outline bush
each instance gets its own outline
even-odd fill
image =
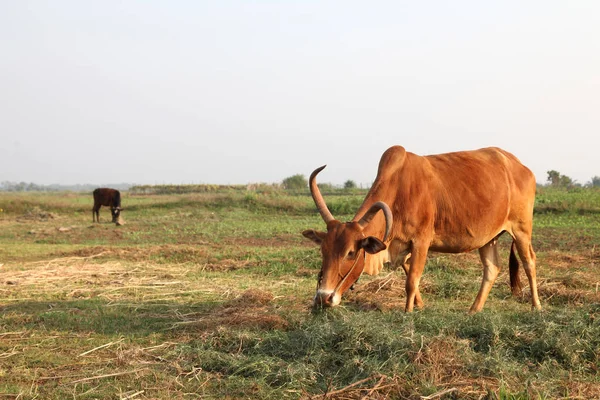
[[[355,189],[357,187],[356,183],[352,180],[347,180],[344,184],[344,188],[347,189]]]
[[[285,189],[303,189],[307,187],[308,183],[308,182],[304,175],[300,174],[296,174],[296,175],[291,176],[283,180],[282,185]]]

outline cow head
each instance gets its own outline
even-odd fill
[[[114,223],[118,223],[116,224],[120,225],[121,218],[120,214],[122,210],[122,208],[120,207],[111,207],[112,221]]]
[[[328,209],[315,180],[316,176],[325,166],[321,166],[310,175],[309,183],[312,196],[319,212],[327,225],[327,232],[321,232],[310,229],[302,232],[303,236],[320,245],[322,257],[322,266],[318,278],[317,291],[314,300],[314,307],[333,307],[340,303],[342,294],[356,282],[365,267],[366,253],[375,254],[387,248],[385,242],[389,235],[393,221],[391,210],[384,202],[379,201],[373,204],[358,221],[342,223],[334,218]],[[383,241],[374,236],[366,236],[365,231],[371,221],[379,210],[384,212],[386,226]]]

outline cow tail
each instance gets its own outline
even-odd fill
[[[519,273],[519,263],[515,253],[515,242],[513,241],[510,252],[509,261],[509,270],[511,291],[514,296],[519,296],[522,292],[522,287],[520,282]]]

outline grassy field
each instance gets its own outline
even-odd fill
[[[205,398],[308,399],[384,398],[395,399],[600,399],[600,192],[588,190],[568,192],[542,188],[537,199],[533,244],[537,253],[542,312],[531,312],[527,287],[522,298],[511,297],[507,273],[509,241],[506,237],[500,253],[505,266],[481,314],[466,315],[482,280],[478,252],[455,255],[430,254],[421,286],[426,308],[411,314],[404,314],[404,273],[387,269],[377,277],[363,276],[355,291],[345,295],[341,306],[326,312],[310,313],[320,261],[319,250],[299,234],[305,228],[325,228],[309,196],[288,196],[278,191],[260,193],[240,191],[169,195],[123,195],[125,226],[115,227],[106,208],[100,211],[103,223],[92,224],[92,194],[70,193],[0,194],[0,399],[182,399]],[[359,195],[326,197],[332,211],[340,219],[350,219],[363,198]]]

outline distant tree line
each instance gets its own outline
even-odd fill
[[[181,184],[177,185],[173,184],[151,185],[136,185],[129,188],[129,193],[134,195],[153,194],[157,194],[161,195],[166,194],[180,194],[203,193],[209,193],[238,192],[251,191],[261,193],[268,193],[280,190],[279,185],[277,184],[255,183],[257,184],[218,185],[220,184]]]
[[[547,185],[552,187],[567,188],[567,189],[577,187],[591,187],[600,188],[600,176],[596,176],[592,177],[590,181],[583,185],[575,181],[571,178],[565,175],[560,174],[557,170],[551,170],[547,172]]]
[[[282,182],[282,187],[287,190],[301,190],[306,189],[308,185],[308,181],[306,177],[302,174],[298,174],[285,178]],[[355,181],[351,180],[346,180],[343,185],[342,188],[347,190],[358,189],[358,186]],[[318,187],[322,190],[335,190],[341,188],[329,183],[318,183]]]
[[[579,183],[568,176],[562,174],[554,169],[546,172],[548,173],[546,186],[553,187],[570,189],[571,188],[581,188],[585,187],[590,188],[600,188],[600,176],[595,176],[591,178],[591,180],[584,184]],[[286,178],[282,182],[282,187],[287,190],[302,190],[307,188],[308,182],[305,176],[301,174],[297,174]],[[359,188],[358,187],[354,180],[346,180],[342,186],[336,185],[329,183],[318,183],[318,187],[322,190],[328,191],[329,190],[334,191],[340,189],[345,189],[350,190]]]
[[[61,191],[90,192],[99,187],[110,187],[116,189],[126,191],[133,185],[127,183],[104,185],[83,184],[67,185],[54,184],[48,185],[42,185],[33,183],[4,181],[0,183],[0,191],[11,192],[48,192]]]
[[[160,193],[169,193],[208,192],[216,190],[221,190],[225,187],[235,190],[271,191],[279,189],[279,184],[225,185],[136,185],[127,183],[94,185],[90,184],[60,185],[61,184],[42,185],[33,183],[4,181],[0,183],[0,191],[9,192],[46,192],[61,191],[90,192],[99,187],[109,187],[124,191],[131,191],[139,194]],[[593,176],[589,182],[582,185],[571,178],[555,170],[549,170],[547,174],[547,186],[567,189],[581,187],[600,188],[600,176]],[[308,185],[308,179],[303,174],[297,174],[284,179],[281,184],[281,188],[295,191],[306,190]],[[340,189],[349,190],[360,189],[354,180],[346,180],[342,186],[325,183],[318,183],[319,188],[323,191],[336,191]]]
[[[590,181],[583,185],[569,177],[555,170],[551,170],[547,172],[547,186],[567,189],[580,187],[600,188],[600,176],[593,176]],[[282,183],[282,187],[287,190],[303,190],[308,186],[308,182],[305,176],[301,174],[297,174],[284,179]],[[358,188],[356,183],[352,180],[347,180],[342,187],[334,185],[330,183],[319,183],[318,186],[322,191],[334,191],[341,188],[349,190],[356,189]]]

